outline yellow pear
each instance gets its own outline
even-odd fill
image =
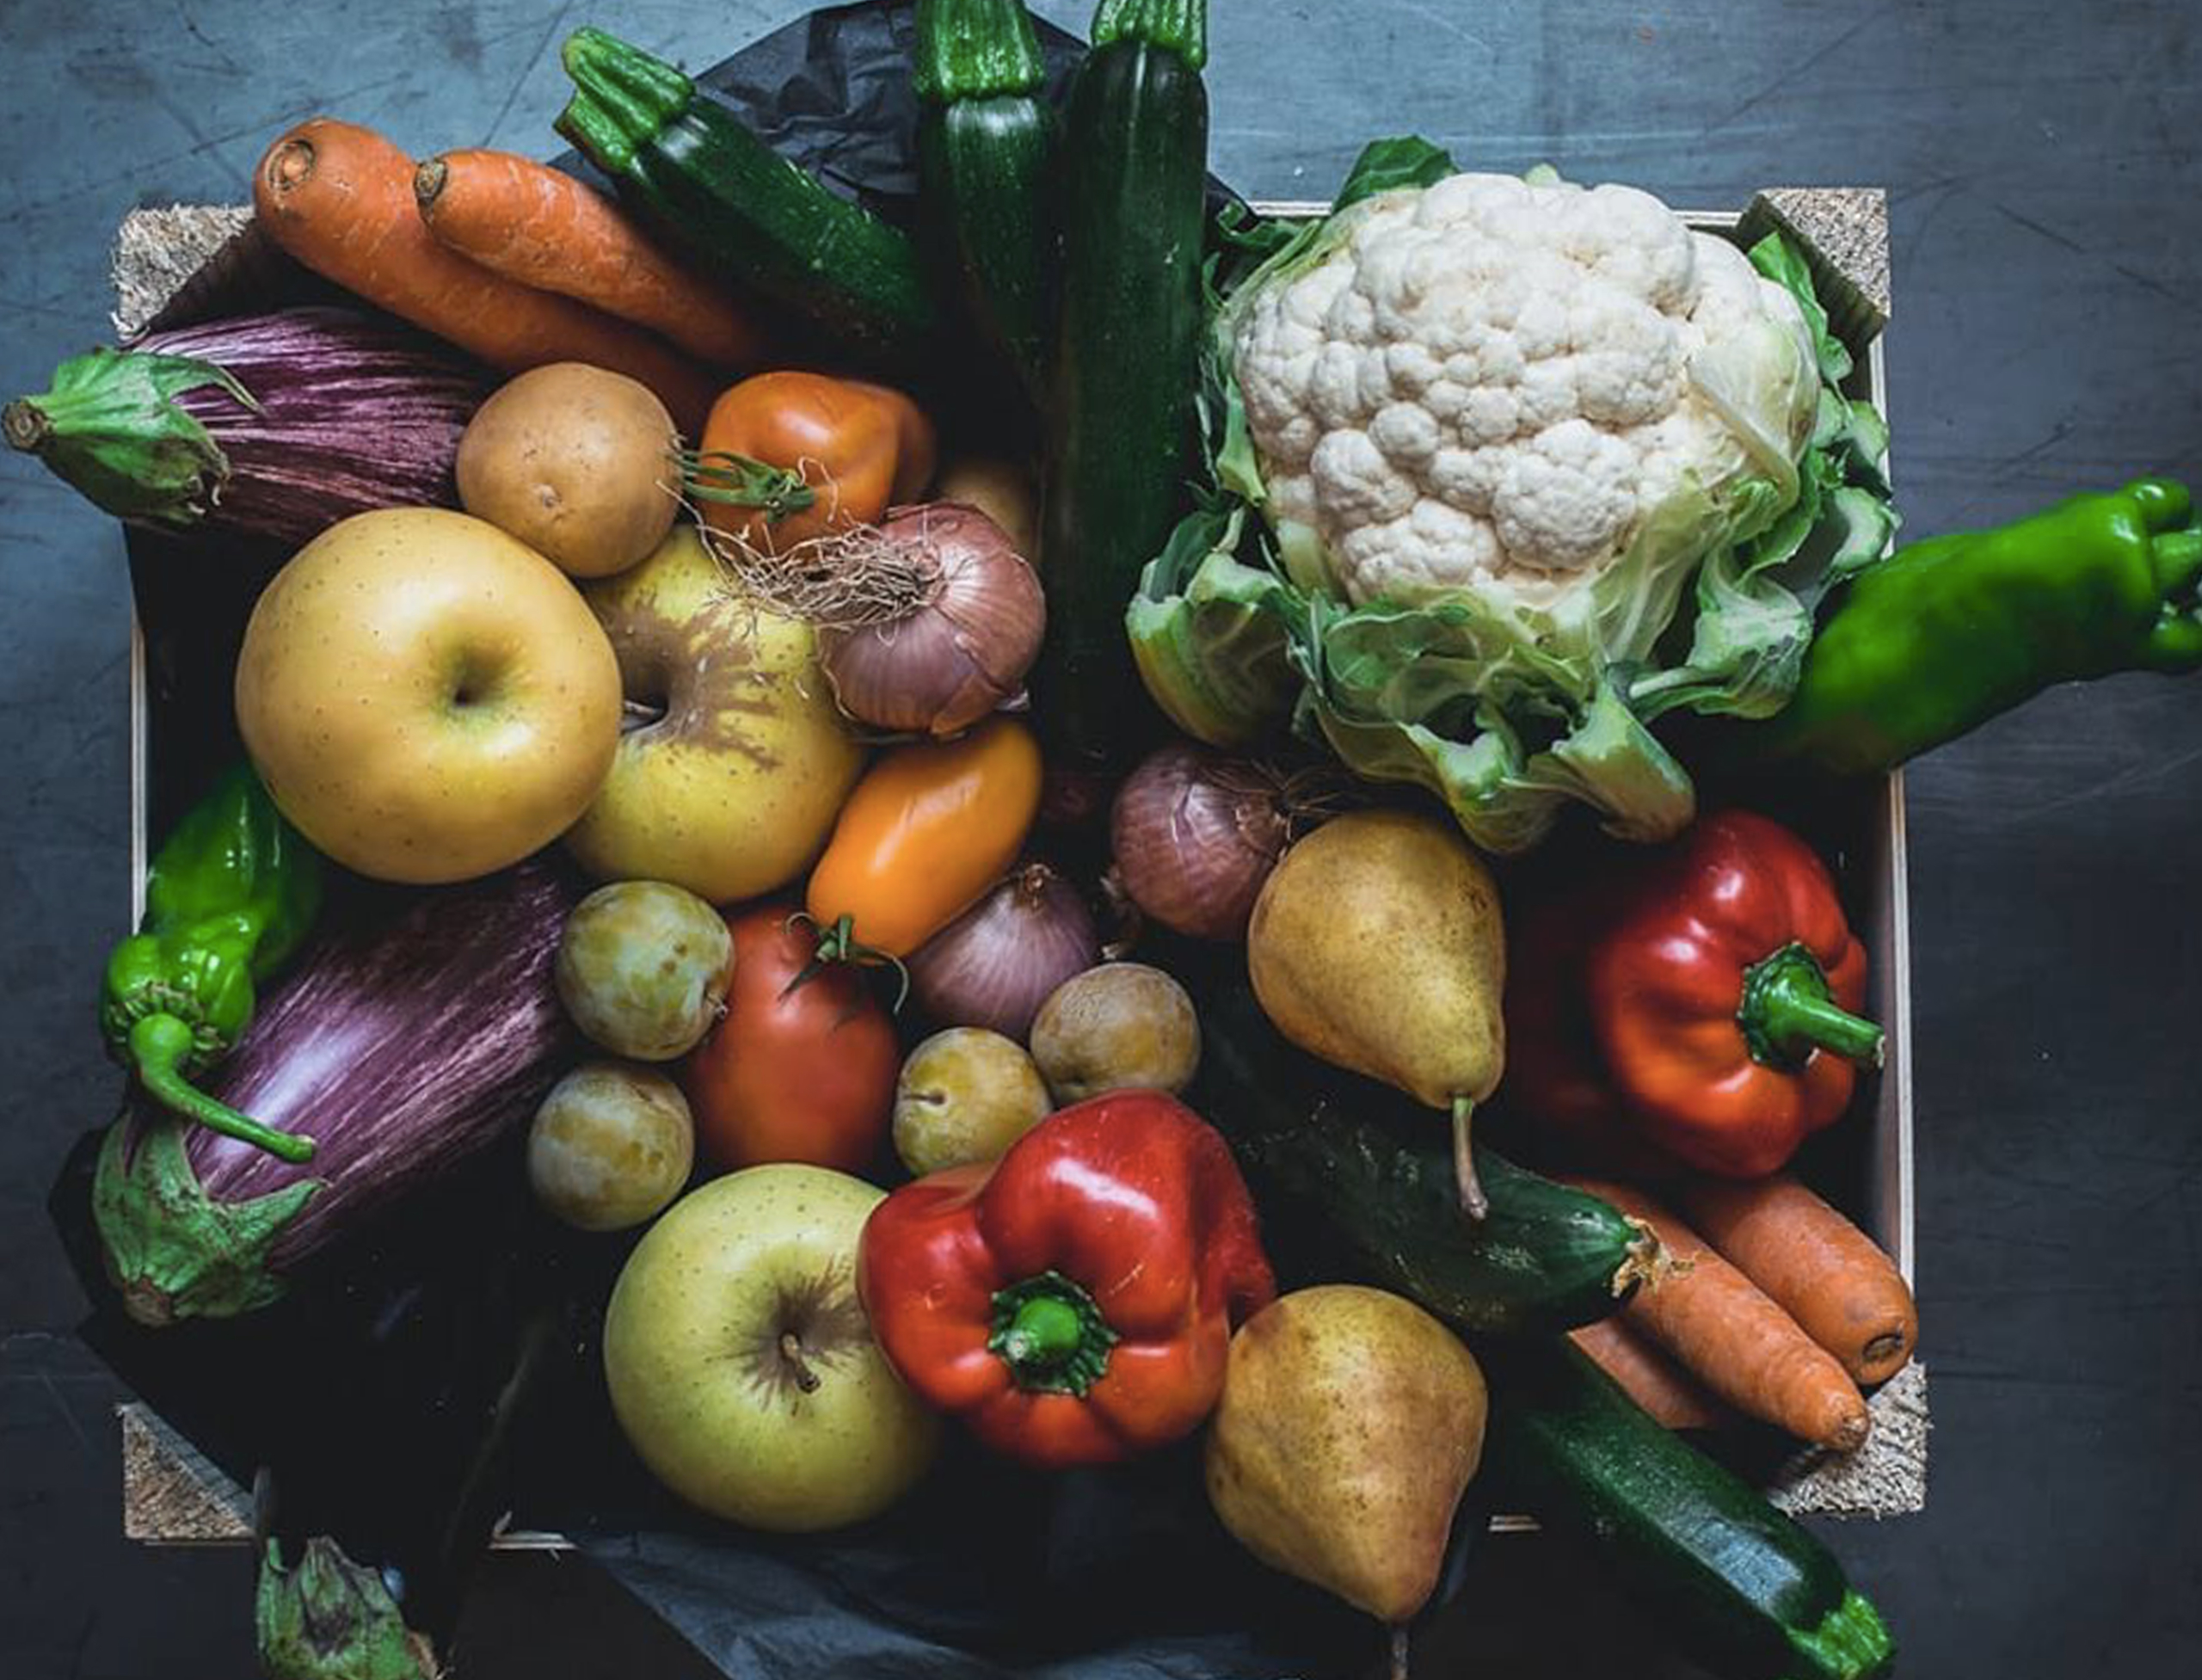
[[[1479,1218],[1485,1207],[1468,1152],[1467,1117],[1496,1087],[1504,1067],[1504,939],[1496,883],[1453,824],[1436,817],[1399,809],[1369,809],[1340,815],[1295,845],[1268,878],[1252,910],[1248,935],[1249,975],[1261,1006],[1278,1030],[1299,1046],[1338,1066],[1383,1080],[1455,1117],[1455,1160],[1464,1208]]]
[[[1486,1384],[1474,1357],[1447,1327],[1412,1302],[1379,1289],[1343,1285],[1310,1288],[1282,1297],[1244,1324],[1231,1343],[1223,1393],[1205,1444],[1205,1478],[1211,1505],[1228,1530],[1262,1561],[1324,1589],[1391,1627],[1404,1623],[1425,1604],[1437,1582],[1456,1510],[1479,1466],[1486,1416]]]

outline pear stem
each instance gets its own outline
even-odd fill
[[[1392,1625],[1389,1630],[1389,1680],[1410,1680],[1410,1640],[1408,1626],[1405,1623]]]
[[[1489,1213],[1488,1201],[1475,1169],[1472,1148],[1471,1123],[1475,1105],[1473,1098],[1456,1095],[1451,1106],[1453,1158],[1461,1207],[1464,1215],[1471,1222],[1480,1222]]]

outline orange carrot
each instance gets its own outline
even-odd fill
[[[582,361],[628,375],[654,390],[686,430],[701,426],[717,383],[661,340],[581,304],[517,284],[448,250],[432,237],[419,215],[412,190],[413,164],[403,151],[371,129],[317,117],[276,139],[254,174],[257,220],[281,249],[310,269],[422,329],[446,339],[500,370],[516,372],[559,361]]]
[[[1568,1332],[1579,1349],[1619,1384],[1646,1412],[1669,1429],[1676,1431],[1719,1427],[1733,1421],[1733,1413],[1659,1349],[1615,1316],[1578,1328]]]
[[[1891,1258],[1844,1216],[1793,1178],[1778,1176],[1761,1180],[1694,1179],[1683,1192],[1683,1206],[1715,1250],[1789,1313],[1808,1336],[1838,1359],[1854,1380],[1874,1385],[1893,1375],[1910,1359],[1918,1332],[1914,1296]]]
[[[1717,1396],[1746,1415],[1769,1422],[1808,1442],[1848,1451],[1862,1444],[1870,1429],[1870,1414],[1856,1386],[1837,1360],[1810,1338],[1787,1314],[1666,1208],[1633,1188],[1604,1181],[1569,1178],[1565,1181],[1651,1224],[1670,1253],[1691,1269],[1638,1292],[1622,1310],[1630,1325],[1664,1349]]]
[[[574,298],[659,333],[701,360],[729,372],[747,372],[762,359],[762,340],[753,320],[727,292],[688,270],[605,197],[572,176],[514,153],[478,149],[448,151],[420,165],[413,179],[419,214],[436,239],[452,250],[512,280]]]

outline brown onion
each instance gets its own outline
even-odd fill
[[[1147,917],[1182,934],[1227,941],[1243,937],[1259,889],[1295,835],[1295,823],[1306,809],[1295,803],[1287,779],[1264,766],[1225,756],[1180,741],[1155,750],[1128,777],[1117,793],[1111,814],[1111,841],[1116,869],[1127,894]]]
[[[987,1027],[1022,1043],[1043,1001],[1065,981],[1101,960],[1094,923],[1083,897],[1073,884],[1045,864],[1023,865],[981,901],[913,953],[905,962],[913,994],[928,1016],[941,1025]]]
[[[911,606],[890,619],[850,627],[821,627],[822,662],[840,706],[851,717],[879,729],[944,737],[960,733],[996,711],[1023,700],[1023,679],[1037,655],[1045,626],[1044,599],[1036,575],[994,522],[978,509],[961,503],[940,502],[898,510],[870,538],[891,551],[894,566],[913,569],[923,581]],[[855,564],[876,563],[855,556]]]

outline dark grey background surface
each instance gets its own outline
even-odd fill
[[[1924,1517],[1824,1531],[1898,1629],[1910,1676],[2141,1676],[2186,1671],[2202,1632],[2202,963],[2193,865],[2202,828],[2202,686],[2136,678],[2053,694],[1911,772],[1921,1295],[1936,1423],[1930,1509]],[[2055,495],[2156,469],[2202,483],[2202,15],[2193,0],[1896,0],[1302,3],[1212,0],[1213,166],[1249,196],[1319,196],[1370,133],[1419,129],[1470,165],[1631,180],[1685,206],[1727,206],[1763,184],[1885,184],[1893,201],[1897,319],[1888,337],[1897,481],[1914,533],[2005,519]],[[126,588],[119,532],[41,472],[0,462],[0,1672],[14,1677],[243,1675],[250,1670],[243,1557],[138,1550],[119,1538],[114,1381],[71,1338],[81,1306],[40,1205],[60,1153],[113,1098],[89,1008],[103,951],[126,920]],[[483,142],[550,154],[562,34],[586,21],[700,65],[804,9],[798,0],[390,1],[370,9],[251,0],[0,1],[0,394],[39,388],[54,360],[102,336],[108,233],[132,205],[243,199],[251,162],[282,125],[320,108],[378,126],[418,152]],[[504,1560],[488,1572],[461,1650],[471,1676],[701,1673],[680,1642],[580,1563]],[[1508,1548],[1473,1591],[1491,1642],[1465,1672],[1570,1674],[1604,1602],[1551,1576],[1529,1542]],[[1081,32],[1089,8],[1044,0],[1034,10]]]

